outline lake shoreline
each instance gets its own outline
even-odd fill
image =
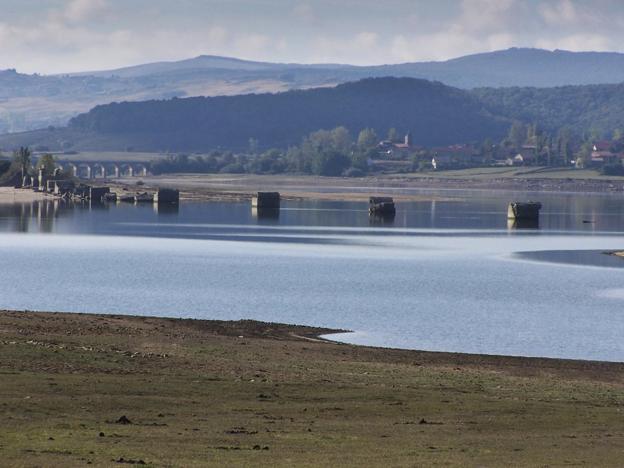
[[[227,322],[130,316],[27,312],[0,312],[0,374],[4,376],[0,402],[6,417],[0,420],[4,464],[42,464],[52,452],[59,467],[89,462],[99,467],[121,460],[143,460],[146,464],[190,466],[199,462],[210,464],[289,466],[307,464],[359,466],[363,464],[531,465],[560,464],[565,460],[588,460],[606,466],[618,460],[624,440],[619,409],[624,402],[624,363],[615,363],[420,352],[347,345],[318,339],[332,330],[248,321]]]
[[[35,192],[31,190],[22,189],[18,189],[11,187],[0,187],[0,204],[30,203],[38,201],[52,200],[59,199],[56,196],[40,192]]]
[[[256,191],[280,191],[285,199],[307,199],[345,201],[361,201],[375,195],[390,195],[395,197],[397,201],[433,201],[458,200],[465,197],[465,192],[488,190],[497,191],[564,193],[617,194],[624,193],[624,180],[598,179],[504,178],[491,178],[487,179],[454,177],[438,177],[434,175],[422,174],[402,175],[398,174],[370,176],[361,178],[329,177],[292,175],[212,174],[172,174],[160,176],[150,176],[140,179],[147,186],[156,187],[160,186],[175,187],[181,190],[183,198],[196,199],[232,200],[237,201],[248,199]],[[115,182],[120,183],[129,190],[134,188],[130,179],[119,179]],[[417,192],[422,190],[442,193],[408,193],[412,191]],[[460,198],[452,192],[464,191]]]
[[[329,177],[302,175],[207,174],[170,174],[159,176],[82,181],[87,184],[110,186],[113,191],[134,193],[153,192],[160,187],[170,187],[180,189],[182,201],[226,201],[237,202],[248,201],[257,191],[280,191],[283,200],[299,201],[304,200],[333,201],[368,201],[369,196],[391,195],[399,202],[430,201],[460,201],[466,197],[466,192],[487,190],[496,191],[559,193],[624,194],[624,182],[616,179],[530,178],[511,177],[505,178],[469,178],[448,176],[444,177],[427,174],[401,174],[373,175],[361,178]],[[27,202],[57,198],[51,195],[8,187],[0,187],[0,203]],[[411,191],[438,191],[441,193],[408,193]],[[462,191],[461,196],[452,193]]]
[[[31,310],[0,310],[0,321],[7,316],[46,321],[51,318],[70,323],[73,318],[83,322],[92,319],[106,319],[117,320],[162,322],[168,324],[180,324],[198,329],[203,333],[232,337],[245,337],[280,340],[309,341],[365,349],[373,352],[395,354],[417,354],[436,364],[469,364],[489,366],[496,368],[516,367],[527,369],[531,368],[556,369],[562,370],[569,369],[588,371],[620,370],[624,372],[624,362],[581,359],[573,359],[531,356],[484,354],[386,347],[352,344],[331,339],[332,335],[353,333],[353,330],[327,328],[305,325],[261,321],[253,319],[229,320],[219,320],[124,314],[106,314],[75,312],[47,312]],[[94,336],[98,336],[99,329],[91,330]]]

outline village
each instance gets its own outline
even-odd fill
[[[608,175],[624,175],[624,143],[618,135],[613,140],[593,139],[583,144],[574,150],[572,145],[567,143],[562,155],[558,159],[549,145],[538,144],[535,138],[529,138],[529,142],[513,145],[507,142],[497,145],[487,141],[480,145],[468,143],[428,148],[415,144],[410,133],[407,133],[402,141],[386,139],[379,142],[377,148],[377,157],[369,160],[370,170],[407,172],[413,170],[416,162],[418,170],[424,171],[429,170],[434,171],[460,169],[475,167],[552,166],[565,166],[575,168],[589,168],[601,171]]]

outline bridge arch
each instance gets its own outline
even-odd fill
[[[120,166],[115,163],[111,164],[107,164],[106,169],[107,176],[110,176],[115,178],[119,178],[120,174],[120,170],[119,167]]]
[[[135,167],[135,175],[140,177],[144,177],[147,176],[148,172],[147,166],[143,164],[137,164]]]
[[[72,163],[67,163],[64,168],[66,172],[68,172],[71,176],[76,177],[78,177],[78,166]]]
[[[132,165],[130,164],[122,164],[120,167],[120,176],[123,177],[133,177],[134,175],[134,169]]]
[[[78,176],[79,178],[88,179],[92,179],[93,177],[93,171],[92,166],[86,163],[80,163],[77,168],[78,172]]]
[[[104,165],[100,163],[95,163],[93,166],[93,178],[98,179],[102,179],[106,178],[106,170]]]

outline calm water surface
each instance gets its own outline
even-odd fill
[[[252,319],[314,325],[355,330],[332,338],[360,344],[443,351],[624,361],[624,260],[602,254],[608,249],[624,249],[624,198],[617,196],[469,192],[463,201],[400,203],[395,221],[370,220],[364,202],[285,202],[279,216],[257,216],[246,203],[182,204],[178,210],[155,210],[151,205],[91,207],[51,203],[0,205],[0,308],[105,313],[120,313],[216,319]],[[540,226],[525,229],[507,225],[506,202],[515,199],[536,199],[544,204]]]

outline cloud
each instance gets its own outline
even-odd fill
[[[309,3],[298,3],[292,10],[292,14],[298,19],[310,22],[317,20],[316,15],[313,9]]]
[[[109,6],[106,0],[70,0],[63,12],[63,16],[67,21],[76,23],[89,20],[95,17],[103,11],[107,9]]]
[[[244,55],[248,57],[256,55],[270,47],[272,42],[269,36],[262,34],[248,34],[237,37],[234,42],[234,50],[244,51]]]
[[[370,64],[373,57],[378,57],[384,55],[384,49],[379,41],[380,37],[378,33],[370,31],[362,31],[348,37],[332,36],[319,36],[309,43],[310,58],[309,61],[317,63],[325,63],[329,62],[336,63]]]
[[[452,28],[435,34],[409,35],[398,35],[393,38],[390,49],[390,62],[407,62],[423,60],[443,60],[468,54],[505,49],[515,45],[515,40],[513,35],[505,33],[496,33],[479,38],[466,34],[462,29]]]
[[[354,46],[359,47],[363,47],[367,48],[376,47],[378,44],[379,35],[374,32],[361,32],[355,36],[354,41]]]
[[[182,59],[202,54],[226,55],[258,60],[300,62],[335,62],[361,64],[373,64],[428,60],[442,60],[467,54],[502,49],[513,46],[576,50],[622,50],[624,41],[624,2],[620,0],[485,0],[386,0],[383,4],[375,0],[178,0],[47,0],[36,3],[50,6],[34,10],[26,5],[36,2],[15,2],[16,6],[4,11],[0,21],[0,68],[16,68],[21,71],[50,73],[111,68],[150,61]]]
[[[541,39],[536,42],[536,47],[547,49],[555,49],[581,51],[612,50],[611,49],[614,45],[610,37],[599,34],[586,34],[580,33],[549,39]]]
[[[461,14],[456,21],[454,26],[466,31],[486,31],[494,29],[504,29],[512,18],[511,12],[516,5],[516,0],[461,0]]]
[[[422,60],[443,60],[467,54],[504,49],[518,44],[517,39],[513,32],[513,27],[517,22],[517,9],[523,7],[515,0],[461,0],[458,14],[439,24],[437,30],[395,35],[392,39],[390,49],[390,60],[404,62]]]
[[[544,21],[550,25],[574,24],[580,21],[580,16],[574,4],[571,0],[558,0],[560,1],[549,3],[544,3],[538,6],[538,11]]]

